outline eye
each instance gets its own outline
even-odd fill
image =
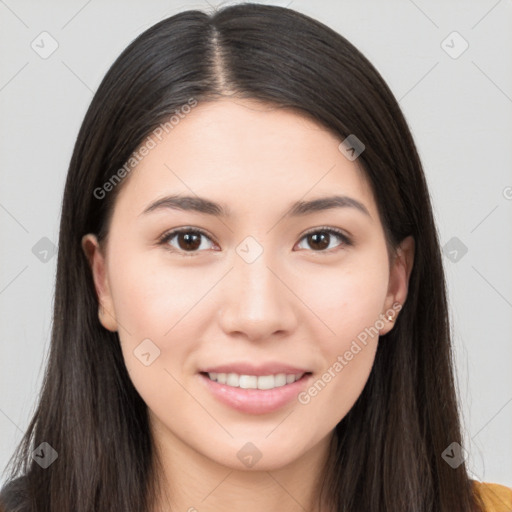
[[[333,247],[331,245],[332,237],[338,238],[342,243],[337,245],[351,246],[353,241],[340,230],[333,228],[321,227],[309,232],[304,235],[301,240],[306,240],[310,247],[314,248],[314,252],[330,252]]]
[[[207,249],[200,238],[204,237],[211,242],[212,240],[207,233],[197,228],[191,228],[185,227],[172,230],[163,234],[159,241],[159,245],[165,245],[170,251],[179,253],[184,256],[193,256],[201,250]],[[333,228],[321,227],[311,231],[302,236],[301,240],[306,240],[315,252],[330,252],[333,248],[331,245],[332,237],[338,238],[342,242],[336,245],[353,246],[351,239],[340,230]],[[176,242],[177,246],[172,243]]]
[[[205,249],[204,245],[200,237],[204,237],[211,241],[211,238],[203,231],[196,228],[192,229],[186,227],[173,230],[164,234],[159,240],[159,244],[166,244],[170,246],[169,250],[173,252],[178,252],[185,256],[192,256],[201,249]],[[177,247],[170,243],[176,238]]]

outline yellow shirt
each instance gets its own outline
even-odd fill
[[[473,485],[475,486],[475,490],[479,493],[485,505],[485,512],[512,512],[512,488],[500,484],[484,482],[473,480]]]

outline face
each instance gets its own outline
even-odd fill
[[[361,394],[372,367],[379,337],[394,326],[385,316],[396,317],[406,297],[413,252],[412,238],[405,240],[396,257],[389,259],[383,230],[372,191],[356,161],[351,161],[337,148],[342,140],[297,113],[248,100],[201,103],[166,134],[127,177],[116,200],[106,247],[99,247],[93,234],[83,238],[83,247],[89,258],[101,307],[99,316],[104,328],[118,332],[126,366],[136,389],[148,406],[153,427],[171,444],[185,446],[211,461],[231,468],[251,469],[250,457],[261,457],[254,468],[270,470],[290,464],[327,439]],[[346,197],[320,208],[319,198]],[[192,196],[187,202],[164,201],[170,196]],[[218,205],[200,204],[200,197]],[[292,210],[296,201],[306,203]]]

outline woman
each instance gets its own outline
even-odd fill
[[[287,8],[245,4],[222,9],[212,15],[190,10],[156,24],[137,38],[117,59],[102,82],[84,119],[69,167],[62,212],[51,353],[38,408],[13,459],[11,481],[1,492],[6,510],[91,511],[229,510],[394,511],[447,511],[510,510],[512,489],[471,481],[465,468],[453,378],[444,274],[429,195],[415,145],[396,100],[374,67],[345,38],[318,22]]]

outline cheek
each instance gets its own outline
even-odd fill
[[[365,344],[354,340],[336,354],[322,373],[316,375],[309,385],[298,397],[298,402],[316,418],[315,423],[329,429],[334,428],[349,412],[361,394],[366,384],[372,368],[378,343],[377,336],[374,340]]]
[[[336,267],[319,266],[315,269],[297,274],[294,289],[307,307],[321,321],[315,322],[318,327],[318,338],[326,343],[325,348],[327,352],[344,348],[344,344],[348,342],[367,328],[374,326],[382,312],[388,289],[389,275],[386,258],[374,258],[369,251],[353,257],[347,258]]]
[[[154,258],[133,255],[120,261],[113,269],[111,282],[116,316],[119,327],[118,331],[125,365],[135,388],[149,408],[164,417],[177,407],[184,414],[199,414],[189,396],[180,385],[182,372],[187,372],[190,359],[190,353],[197,349],[197,344],[200,339],[198,323],[193,321],[194,307],[211,286],[200,272],[185,272],[181,269],[173,269]]]
[[[113,293],[116,317],[129,330],[148,337],[162,338],[174,328],[189,311],[195,306],[211,287],[214,276],[210,279],[205,278],[204,272],[197,268],[178,266],[165,261],[165,256],[158,249],[149,254],[132,255],[123,259],[118,259],[119,264],[112,266],[111,279],[113,286]]]
[[[362,392],[372,368],[378,343],[379,331],[385,325],[381,316],[387,292],[389,276],[386,259],[380,264],[378,259],[361,257],[353,264],[342,267],[337,271],[323,269],[315,275],[307,278],[308,283],[315,282],[315,292],[303,282],[303,287],[299,292],[309,307],[322,322],[314,322],[316,344],[323,357],[324,366],[317,374],[309,387],[299,399],[300,403],[315,409],[315,414],[327,424],[333,426],[345,416]]]
[[[183,371],[188,355],[196,349],[196,344],[201,338],[197,331],[201,325],[193,319],[200,311],[199,302],[213,284],[214,275],[211,279],[206,279],[203,273],[197,270],[179,268],[166,265],[161,256],[155,257],[132,255],[123,259],[118,259],[118,264],[112,265],[111,280],[115,312],[119,328],[119,335],[127,369],[135,382],[144,374],[142,385],[148,388],[157,384],[151,380],[159,369],[160,373],[166,369],[174,374],[178,370]],[[144,366],[141,356],[150,353],[143,358],[152,361],[148,367]]]

